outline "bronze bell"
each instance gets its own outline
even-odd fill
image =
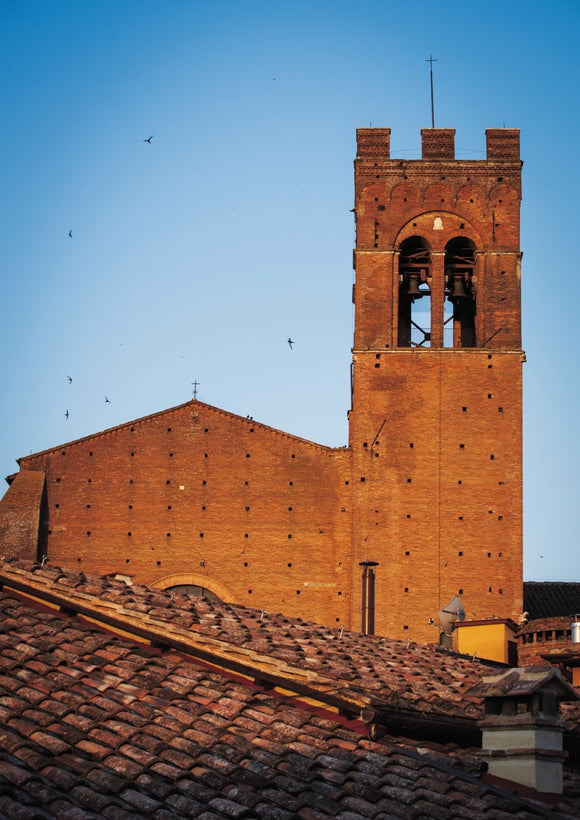
[[[421,298],[423,294],[419,288],[420,274],[410,272],[407,277],[408,285],[407,295],[413,299],[417,298]]]
[[[462,274],[453,274],[453,283],[452,290],[450,294],[449,298],[452,302],[461,299],[465,299],[468,295],[466,289],[466,285],[464,277]]]

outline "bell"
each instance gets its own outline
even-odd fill
[[[452,290],[449,296],[449,300],[453,302],[460,299],[464,299],[468,296],[465,285],[465,280],[462,274],[454,274],[453,281],[453,285]]]
[[[420,298],[424,295],[419,288],[420,274],[416,273],[409,273],[407,281],[408,281],[408,287],[407,294],[411,299]]]

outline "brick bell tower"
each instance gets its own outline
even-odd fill
[[[354,254],[355,280],[353,299],[355,306],[350,444],[352,452],[353,565],[376,560],[375,633],[423,641],[437,641],[437,611],[455,595],[459,595],[468,619],[517,617],[522,611],[522,368],[520,290],[519,210],[521,197],[521,167],[518,129],[488,129],[486,160],[456,160],[452,129],[423,129],[421,160],[390,159],[390,129],[358,129],[355,185],[356,247]],[[354,577],[351,623],[359,623],[362,591]]]

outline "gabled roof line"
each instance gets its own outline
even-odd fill
[[[176,412],[189,407],[202,407],[206,410],[252,426],[257,426],[266,431],[318,449],[328,453],[341,452],[347,450],[348,446],[340,447],[330,447],[286,432],[270,426],[194,399],[185,403],[132,420],[80,438],[57,445],[17,459],[16,461],[20,465],[36,458],[53,453],[61,449],[88,442],[126,429]]]

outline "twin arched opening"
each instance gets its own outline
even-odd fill
[[[434,327],[442,329],[438,334],[441,338],[435,341],[436,346],[460,348],[476,346],[475,320],[476,304],[473,276],[475,263],[475,244],[467,237],[455,237],[445,244],[444,262],[442,274],[433,269],[431,247],[422,236],[410,236],[401,243],[399,250],[398,347],[431,347]],[[433,315],[433,303],[438,306],[438,315]]]

